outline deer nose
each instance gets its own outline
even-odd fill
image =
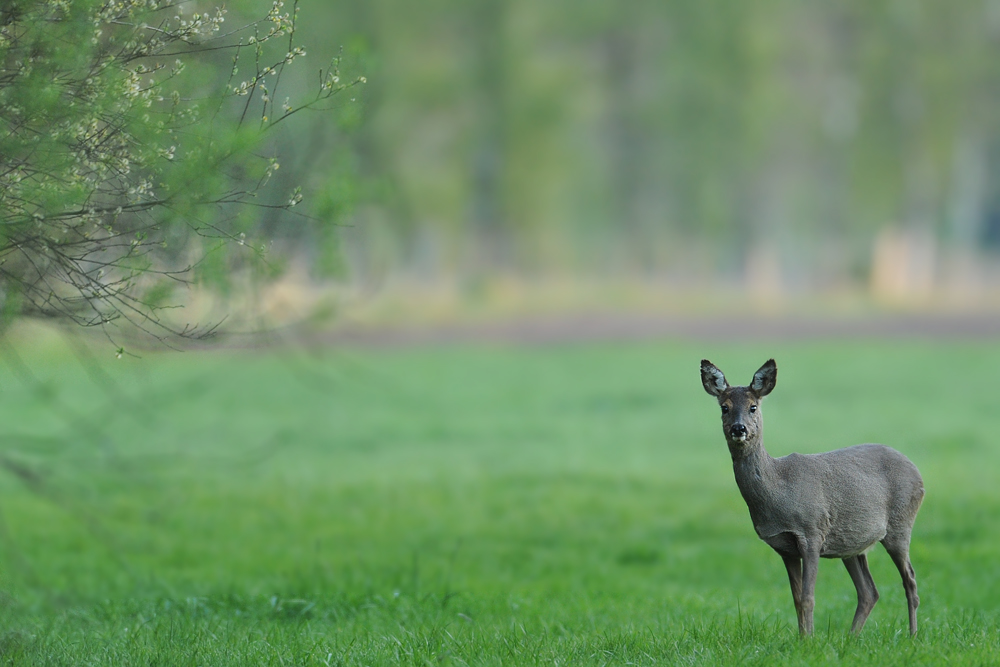
[[[730,430],[731,436],[734,438],[739,438],[747,436],[747,429],[743,424],[737,423],[732,426]]]

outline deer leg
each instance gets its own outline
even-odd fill
[[[917,608],[919,604],[919,597],[917,593],[917,585],[914,571],[910,562],[908,554],[908,545],[901,547],[889,544],[885,547],[900,573],[908,604],[910,632],[911,636],[915,636],[917,632]]]
[[[818,540],[808,540],[799,537],[799,546],[802,557],[802,590],[801,601],[803,620],[800,630],[801,635],[812,635],[814,630],[813,614],[815,605],[815,589],[820,553]]]
[[[787,570],[792,594],[797,617],[798,626],[800,634],[804,634],[804,625],[805,621],[803,613],[802,602],[802,559],[798,557],[790,557],[782,556],[785,565]]]
[[[856,556],[843,559],[845,565],[857,590],[858,604],[852,624],[851,632],[855,634],[859,633],[865,624],[866,620],[879,598],[878,592],[870,573],[867,562],[866,554],[861,554]]]

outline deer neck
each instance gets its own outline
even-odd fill
[[[744,443],[729,443],[736,481],[744,498],[753,513],[755,508],[766,504],[768,496],[768,482],[771,476],[774,460],[765,449],[760,434]]]

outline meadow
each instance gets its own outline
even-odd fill
[[[994,664],[1000,655],[1000,392],[1000,347],[995,342],[860,340],[733,344],[685,341],[523,346],[475,344],[387,349],[284,349],[154,353],[116,359],[110,346],[82,347],[42,337],[4,345],[0,379],[0,663],[41,665],[313,665]],[[861,442],[882,442],[905,452],[923,472],[927,494],[914,531],[911,555],[921,595],[919,636],[909,639],[900,577],[880,545],[869,557],[882,597],[859,638],[848,635],[856,593],[841,562],[822,560],[817,588],[816,637],[800,641],[782,560],[756,537],[734,479],[715,403],[699,386],[698,361],[707,356],[740,385],[771,355],[779,362],[778,388],[764,403],[765,444],[772,455],[822,451]]]

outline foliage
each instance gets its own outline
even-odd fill
[[[279,167],[276,145],[267,145],[274,128],[303,110],[327,108],[332,97],[363,79],[342,83],[337,61],[321,72],[314,94],[296,102],[282,90],[282,74],[306,52],[297,42],[298,2],[290,10],[277,0],[263,18],[230,30],[225,26],[225,9],[190,13],[189,3],[170,0],[11,0],[0,11],[0,288],[7,317],[21,314],[65,318],[85,326],[131,325],[158,337],[203,335],[212,331],[174,322],[166,313],[172,286],[191,282],[206,254],[225,269],[214,273],[220,281],[228,280],[232,267],[266,255],[269,247],[260,239],[253,240],[246,207],[289,210],[302,200],[298,189],[267,198],[262,190]]]
[[[452,266],[475,244],[490,245],[480,255],[505,254],[512,268],[655,269],[684,280],[720,269],[739,274],[746,255],[763,245],[774,250],[789,275],[835,282],[854,266],[868,266],[872,239],[886,226],[912,227],[950,243],[973,249],[1000,237],[999,100],[996,91],[1000,15],[994,2],[956,3],[945,0],[838,0],[824,4],[775,0],[581,1],[445,0],[417,6],[403,0],[374,0],[345,4],[339,30],[360,32],[372,44],[365,141],[355,146],[368,166],[393,184],[402,204],[387,218],[402,239],[400,261],[426,267],[428,255]]]
[[[699,387],[697,359],[710,356],[743,382],[773,350],[762,346],[683,343],[524,348],[460,347],[347,353],[333,350],[199,353],[80,364],[69,351],[53,345],[25,357],[36,378],[1,375],[3,439],[0,651],[13,664],[581,664],[873,664],[988,664],[998,649],[1000,501],[995,492],[997,410],[987,387],[1000,356],[994,343],[835,342],[785,343],[778,388],[764,403],[767,445],[775,456],[875,440],[900,448],[922,468],[928,492],[915,527],[912,555],[920,586],[920,636],[909,641],[900,576],[880,546],[869,557],[882,598],[859,639],[847,635],[855,603],[853,585],[840,562],[822,560],[817,591],[817,637],[801,642],[781,560],[756,537],[736,487],[714,404]]]

